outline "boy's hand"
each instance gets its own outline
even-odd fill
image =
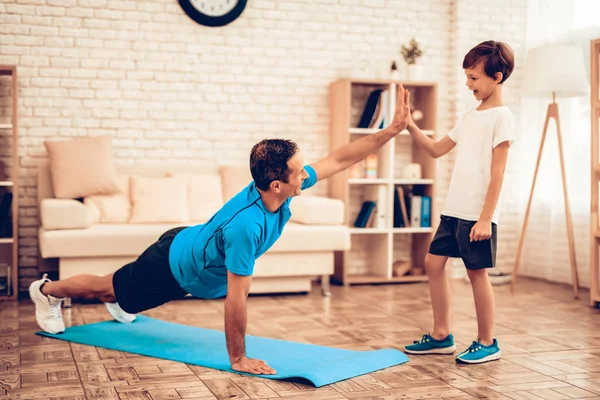
[[[405,129],[406,129],[410,120],[410,108],[409,110],[410,93],[403,88],[402,84],[397,84],[397,91],[396,106],[393,120],[391,124],[392,128],[396,130],[398,134]]]
[[[491,221],[478,220],[472,228],[470,234],[470,242],[476,241],[485,240],[491,238]]]

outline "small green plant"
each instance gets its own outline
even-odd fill
[[[409,46],[403,45],[402,46],[401,54],[407,64],[412,65],[416,64],[416,61],[423,53],[422,49],[419,46],[418,42],[413,38],[410,42]]]

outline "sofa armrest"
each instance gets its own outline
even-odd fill
[[[44,229],[48,230],[71,229],[81,229],[89,227],[92,223],[92,214],[88,207],[76,200],[70,199],[66,199],[46,198],[41,201],[40,208],[41,223]]]
[[[304,196],[293,197],[290,204],[290,210],[292,214],[290,221],[293,222],[312,225],[340,225],[345,223],[345,209],[344,204],[341,200],[319,196]]]

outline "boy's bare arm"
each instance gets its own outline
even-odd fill
[[[501,190],[508,156],[509,142],[507,141],[501,143],[493,150],[491,178],[488,188],[484,205],[482,212],[480,216],[480,220],[491,221],[493,216],[494,211],[497,205]]]
[[[455,147],[456,143],[447,135],[438,141],[437,141],[426,135],[417,127],[411,119],[408,125],[407,129],[411,135],[419,145],[423,147],[431,157],[436,158],[440,157],[446,154]]]
[[[505,169],[508,157],[509,141],[504,141],[493,149],[491,179],[488,188],[483,208],[478,221],[473,227],[470,234],[471,241],[485,240],[491,238],[491,224],[494,212],[498,202],[503,182]]]

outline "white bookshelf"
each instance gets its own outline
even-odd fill
[[[416,192],[431,197],[431,217],[435,216],[435,161],[414,143],[407,131],[403,131],[379,150],[377,154],[377,176],[363,177],[351,177],[351,170],[343,171],[329,179],[329,196],[342,200],[346,208],[346,223],[350,229],[352,245],[351,250],[337,253],[334,280],[345,285],[358,284],[416,282],[427,281],[423,265],[434,230],[433,226],[425,227],[418,226],[394,227],[394,191],[397,186],[416,188]],[[332,150],[365,136],[376,133],[380,129],[356,128],[369,93],[375,89],[387,89],[389,94],[387,112],[391,117],[395,108],[395,82],[386,80],[341,79],[330,84],[331,130],[331,144]],[[409,89],[415,108],[423,112],[424,118],[417,123],[426,134],[435,137],[436,133],[437,84],[430,82],[402,82],[405,88]],[[381,218],[368,227],[360,228],[353,226],[361,205],[364,200],[372,200],[384,207],[377,216]],[[421,164],[422,175],[421,179],[407,179],[402,174],[402,167],[410,163]],[[395,261],[408,261],[413,268],[410,274],[395,277],[394,265]]]

